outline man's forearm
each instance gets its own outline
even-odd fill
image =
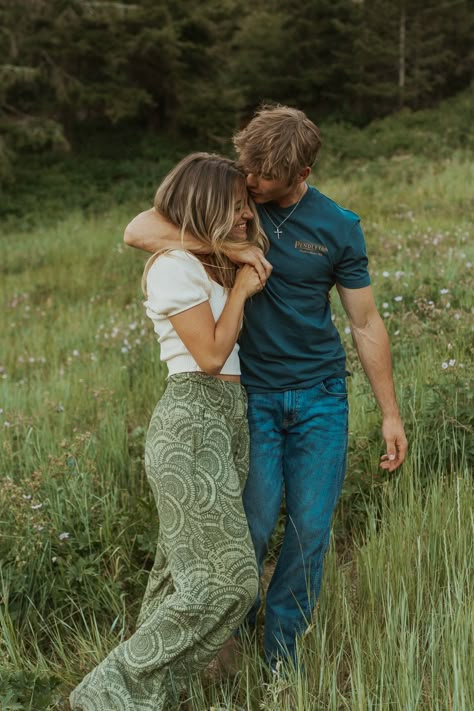
[[[400,417],[395,394],[392,371],[392,363],[388,335],[382,320],[376,313],[364,327],[360,328],[352,326],[352,335],[361,363],[370,383],[376,399],[384,417]]]
[[[201,243],[190,235],[185,233],[182,239],[179,227],[170,222],[153,208],[136,216],[127,226],[124,233],[124,241],[127,245],[152,253],[167,249],[175,249],[180,248],[197,252],[204,251]]]

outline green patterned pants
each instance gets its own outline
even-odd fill
[[[248,469],[248,436],[245,393],[241,385],[200,374],[183,374],[170,377],[166,391],[154,411],[147,436],[145,455],[146,471],[157,505],[160,528],[155,562],[150,575],[135,633],[111,652],[73,691],[70,698],[72,709],[86,711],[157,711],[168,709],[174,690],[184,688],[190,673],[206,666],[243,620],[257,595],[258,577],[254,552],[242,504],[241,496]]]

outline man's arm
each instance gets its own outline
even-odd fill
[[[203,245],[190,234],[185,233],[183,240],[181,238],[180,229],[169,221],[154,208],[152,208],[137,215],[125,228],[124,237],[125,244],[151,253],[166,249],[175,249],[180,248],[197,253],[205,253]],[[229,246],[226,253],[230,260],[238,264],[248,264],[254,267],[259,275],[263,287],[272,270],[272,266],[266,259],[262,250],[255,246],[236,243]]]
[[[127,226],[124,233],[124,242],[128,245],[152,253],[165,249],[175,249],[180,247],[187,250],[197,252],[204,251],[201,243],[186,232],[182,241],[180,231],[177,226],[170,222],[154,208],[152,208],[137,215]]]
[[[396,400],[393,381],[391,356],[388,335],[382,320],[378,313],[370,286],[358,289],[345,288],[338,284],[337,287],[343,307],[349,318],[353,340],[364,370],[368,378],[383,417],[382,432],[386,445],[386,453],[382,457],[381,467],[390,471],[396,469],[403,461],[406,455],[407,443]]]

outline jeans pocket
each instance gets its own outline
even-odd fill
[[[321,390],[327,395],[334,397],[341,397],[339,398],[347,397],[347,390],[346,379],[343,377],[328,377],[320,383]]]

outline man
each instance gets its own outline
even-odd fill
[[[244,493],[244,502],[260,571],[279,512],[284,491],[286,502],[286,525],[280,554],[267,592],[264,641],[266,657],[271,663],[279,656],[295,658],[297,636],[307,627],[320,590],[324,556],[329,542],[332,515],[342,487],[346,464],[348,424],[345,354],[331,318],[329,291],[335,284],[349,320],[356,349],[382,413],[382,433],[387,447],[380,466],[391,472],[404,461],[407,444],[394,392],[388,336],[373,299],[364,240],[357,215],[344,209],[306,183],[321,145],[319,130],[300,110],[283,107],[263,107],[233,141],[246,174],[248,189],[257,206],[262,225],[271,245],[266,258],[255,248],[229,256],[235,260],[252,263],[266,283],[265,289],[248,302],[240,345],[242,380],[248,391],[251,444],[250,472]],[[125,243],[151,251],[171,244],[164,238],[176,239],[177,231],[151,210],[136,217],[125,231]],[[248,617],[250,624],[255,623],[259,599]]]

